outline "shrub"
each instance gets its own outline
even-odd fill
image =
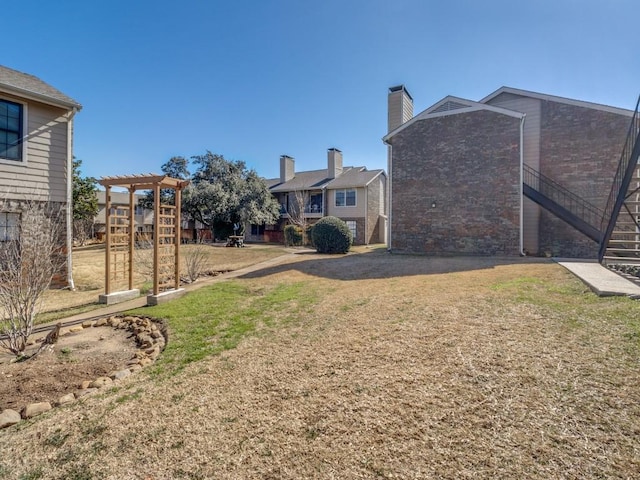
[[[330,216],[320,219],[314,226],[312,232],[312,241],[318,253],[347,253],[352,243],[352,234],[345,222],[336,217]]]
[[[284,231],[285,245],[290,246],[301,246],[303,243],[303,232],[301,228],[295,225],[286,225]]]

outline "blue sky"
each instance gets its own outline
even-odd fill
[[[637,28],[640,6],[638,0],[450,0],[440,1],[418,0],[112,0],[108,1],[62,0],[55,2],[7,2],[3,6],[3,45],[0,64],[37,76],[80,102],[84,109],[75,117],[75,156],[83,160],[82,174],[96,177],[155,172],[173,155],[189,157],[210,150],[231,159],[242,160],[267,178],[279,176],[279,155],[286,154],[296,158],[296,170],[326,168],[326,150],[333,146],[343,151],[345,165],[364,165],[371,169],[386,168],[386,150],[380,138],[386,134],[386,103],[388,87],[404,83],[413,96],[416,114],[449,94],[477,101],[503,85],[632,109],[640,92],[640,51]]]

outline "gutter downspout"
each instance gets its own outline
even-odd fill
[[[387,229],[386,233],[387,251],[390,252],[392,251],[391,244],[391,236],[392,214],[392,145],[387,141],[383,139],[383,143],[387,144],[388,150],[388,170],[386,198],[387,216]]]
[[[73,132],[73,119],[78,110],[75,106],[71,111],[68,112],[67,129],[67,197],[66,222],[67,233],[66,237],[67,245],[67,285],[70,290],[75,291],[75,287],[73,277],[72,249],[73,245],[73,225],[72,221],[73,217],[73,142],[72,138]]]
[[[520,256],[526,256],[524,249],[524,197],[523,190],[524,172],[523,168],[524,162],[524,127],[526,116],[526,114],[523,114],[520,121],[520,184],[519,188],[520,192],[520,200],[519,231],[519,252]]]

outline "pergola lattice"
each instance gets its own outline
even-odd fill
[[[177,179],[164,175],[143,175],[103,177],[99,182],[105,189],[106,204],[105,209],[106,238],[105,259],[105,297],[114,293],[113,288],[118,281],[122,283],[127,280],[129,291],[133,290],[134,257],[135,243],[135,190],[154,190],[153,271],[153,295],[157,296],[162,292],[172,289],[178,290],[180,286],[179,264],[181,259],[179,254],[181,234],[181,191],[190,181]],[[127,189],[129,193],[129,206],[112,208],[110,197],[111,187],[119,187]],[[160,205],[160,189],[175,189],[175,205]]]

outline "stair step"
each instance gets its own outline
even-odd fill
[[[611,239],[609,242],[610,246],[612,244],[617,244],[615,245],[621,244],[640,245],[640,240],[619,239]]]
[[[637,249],[623,248],[607,248],[606,251],[608,253],[622,253],[631,256],[637,255],[640,256],[640,249],[636,250]]]
[[[632,265],[640,264],[640,258],[636,257],[630,257],[608,256],[604,256],[603,261],[608,264],[634,264]]]

